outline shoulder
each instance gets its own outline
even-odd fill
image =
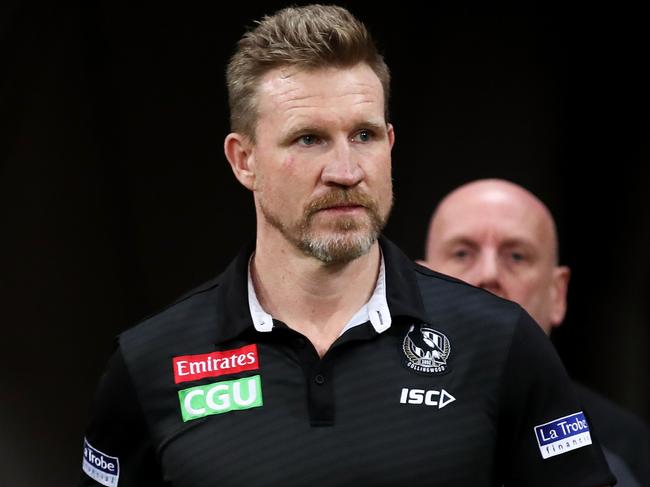
[[[435,320],[454,321],[462,324],[464,328],[494,336],[503,335],[512,336],[520,320],[531,320],[519,305],[511,301],[499,297],[487,291],[450,276],[440,273],[414,263],[413,268],[426,312]]]
[[[387,239],[383,238],[381,244],[386,266],[386,291],[391,314],[395,317],[403,316],[429,324],[434,329],[442,333],[456,344],[456,350],[464,349],[466,360],[484,358],[497,370],[501,370],[517,331],[522,326],[529,328],[539,328],[518,304],[498,297],[488,291],[478,288],[460,280],[434,271],[411,260],[395,245]]]
[[[521,306],[468,283],[415,264],[413,268],[428,323],[449,338],[454,349],[454,361],[456,365],[470,371],[473,378],[479,378],[483,388],[493,387],[501,394],[517,394],[522,391],[520,384],[527,383],[539,374],[534,373],[535,368],[547,369],[558,364],[552,345],[540,328]],[[512,380],[513,368],[521,373]]]
[[[205,347],[205,343],[214,343],[219,336],[236,332],[250,320],[247,303],[247,271],[249,259],[254,247],[254,241],[241,249],[235,258],[221,274],[186,293],[163,310],[153,315],[121,334],[119,338],[127,363],[134,357],[140,357],[150,352],[176,348],[180,345],[186,350],[192,350],[198,346]]]
[[[123,332],[118,338],[120,345],[127,355],[132,348],[149,348],[155,343],[171,343],[183,338],[191,339],[192,335],[204,335],[208,330],[210,320],[217,311],[218,292],[221,282],[221,276],[206,282],[186,293],[162,310],[148,317],[141,322]]]

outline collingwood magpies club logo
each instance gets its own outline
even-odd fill
[[[405,365],[414,371],[421,373],[435,375],[439,375],[448,371],[448,367],[447,360],[450,354],[451,348],[449,339],[443,334],[423,324],[419,326],[411,325],[402,346],[405,357]]]

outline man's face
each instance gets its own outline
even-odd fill
[[[432,222],[427,249],[427,265],[435,270],[458,278],[522,305],[548,334],[553,326],[560,325],[564,315],[566,287],[568,282],[568,269],[555,266],[555,236],[551,218],[546,209],[530,195],[506,185],[480,183],[462,188],[443,201]]]
[[[258,92],[258,116],[251,159],[254,176],[253,186],[258,220],[258,238],[283,239],[306,254],[326,263],[345,263],[367,252],[384,226],[392,205],[391,161],[390,154],[394,139],[393,128],[385,122],[383,89],[378,78],[366,64],[348,68],[330,68],[302,71],[289,67],[273,69],[263,77]]]

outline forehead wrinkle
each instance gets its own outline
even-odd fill
[[[349,131],[364,128],[374,130],[380,130],[386,126],[383,107],[384,99],[382,86],[374,73],[361,71],[355,70],[326,69],[313,71],[270,71],[262,81],[258,93],[258,114],[264,115],[266,122],[276,126],[284,139],[294,133],[312,130],[319,133],[329,133],[333,131]],[[321,72],[325,77],[318,76]]]
[[[305,104],[288,107],[285,109],[285,113],[298,117],[313,118],[314,114],[311,112],[305,112],[305,110],[318,110],[316,118],[321,118],[325,119],[332,118],[337,118],[356,119],[371,122],[376,125],[380,125],[374,120],[379,120],[380,117],[367,113],[356,113],[352,115],[348,114],[341,114],[337,113],[337,110],[330,107],[323,107],[316,105],[309,105]],[[348,106],[362,107],[373,102],[358,102]],[[331,114],[333,117],[329,117],[325,114]],[[298,114],[294,113],[298,110]]]
[[[335,123],[355,128],[362,126],[369,126],[370,128],[379,129],[385,126],[385,122],[383,118],[383,112],[381,115],[365,110],[365,106],[374,106],[373,100],[360,100],[346,106],[359,108],[352,113],[340,113],[334,108],[328,106],[324,107],[320,105],[301,104],[284,108],[284,113],[288,115],[287,120],[290,130],[297,126],[306,125],[317,127],[326,125],[331,123]]]
[[[346,105],[377,104],[384,102],[383,89],[380,81],[370,67],[362,63],[353,67],[347,68],[330,67],[313,69],[302,69],[295,66],[282,66],[271,70],[264,75],[258,86],[257,95],[267,108],[272,110],[312,98],[315,104],[343,98],[353,98]],[[326,80],[330,75],[332,83],[328,82],[323,85],[321,74]],[[307,108],[312,103],[307,103]],[[300,103],[300,107],[306,104]]]
[[[384,120],[379,117],[367,116],[359,116],[342,118],[334,114],[332,117],[327,117],[321,112],[317,117],[313,117],[308,114],[299,113],[289,113],[287,120],[286,128],[281,131],[284,133],[291,133],[304,130],[312,130],[325,132],[335,128],[343,130],[356,130],[362,128],[379,131],[383,130],[386,126]]]
[[[277,105],[301,101],[308,99],[324,100],[329,99],[337,99],[353,97],[359,97],[362,99],[353,101],[354,104],[367,103],[375,103],[380,100],[377,100],[374,92],[376,87],[373,84],[359,81],[344,87],[345,92],[335,93],[328,92],[328,87],[324,87],[316,92],[302,94],[300,93],[304,87],[300,82],[295,82],[291,81],[287,87],[283,89],[277,89],[277,85],[287,85],[284,79],[280,80],[276,79],[270,79],[265,84],[270,88],[267,92],[271,98],[279,99]],[[295,96],[291,96],[294,92],[298,92]],[[382,102],[384,98],[380,98]]]
[[[316,100],[316,103],[312,104],[296,105],[288,107],[288,109],[305,108],[322,108],[318,105],[318,101],[323,101],[331,99],[341,99],[353,97],[357,97],[357,99],[352,100],[351,105],[371,105],[377,103],[377,100],[373,98],[370,94],[361,92],[357,93],[346,93],[338,94],[333,96],[320,94],[314,94],[294,97],[287,99],[281,99],[276,102],[278,106],[296,103],[311,99]]]

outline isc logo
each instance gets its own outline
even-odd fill
[[[439,391],[437,390],[410,389],[406,388],[402,388],[400,399],[400,403],[405,404],[414,404],[419,405],[423,404],[429,406],[437,406],[438,409],[441,409],[457,399],[443,389]]]

